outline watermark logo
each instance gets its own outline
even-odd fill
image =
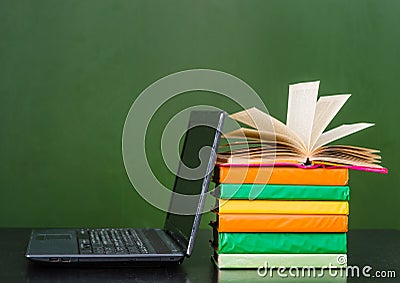
[[[255,107],[268,114],[267,109],[260,97],[250,86],[240,79],[230,74],[216,70],[202,69],[194,69],[171,74],[158,80],[143,90],[133,103],[127,115],[123,129],[122,142],[122,152],[124,165],[130,181],[138,193],[149,203],[161,210],[183,215],[192,215],[196,213],[199,195],[185,195],[172,192],[169,187],[164,186],[153,172],[149,163],[146,147],[146,135],[150,121],[163,104],[182,94],[194,91],[206,91],[234,102],[243,109]],[[179,149],[179,141],[187,130],[188,121],[190,112],[194,110],[208,110],[212,109],[225,110],[223,105],[214,105],[205,99],[201,104],[189,107],[173,115],[163,131],[161,141],[162,158],[165,165],[174,175],[178,174],[176,160],[180,158]],[[196,168],[185,167],[182,163],[183,168],[180,172],[180,177],[189,180],[195,180],[202,179],[206,173],[204,169],[208,162],[207,157],[211,148],[204,148],[199,151],[200,165]],[[215,199],[207,196],[213,192],[207,192],[206,201],[203,212],[209,211],[215,207]],[[262,129],[267,129],[274,132],[271,121],[264,121],[257,127]],[[169,207],[171,195],[174,199],[174,203],[182,204]],[[233,129],[225,127],[223,133]],[[236,123],[235,128],[241,127]]]
[[[338,260],[338,265],[329,264],[329,265],[320,267],[310,266],[275,266],[273,265],[269,266],[267,262],[257,268],[257,275],[260,277],[274,277],[288,278],[286,277],[315,278],[329,277],[336,278],[346,278],[351,277],[358,278],[362,277],[369,278],[396,278],[396,270],[375,270],[370,265],[360,266],[355,265],[346,267],[345,262],[341,263]]]

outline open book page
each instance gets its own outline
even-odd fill
[[[285,136],[290,140],[296,140],[296,144],[302,145],[305,151],[306,150],[305,146],[302,140],[294,131],[287,127],[284,123],[254,107],[231,115],[230,116],[231,118],[242,123],[259,130],[262,132],[271,132],[275,131],[278,135]]]
[[[355,151],[347,150],[341,150],[339,151],[335,149],[328,149],[328,148],[312,156],[312,160],[319,160],[319,159],[327,157],[332,158],[339,158],[345,160],[351,159],[352,160],[358,160],[359,162],[371,164],[378,163],[381,161],[379,156]]]
[[[274,163],[278,160],[288,160],[300,162],[305,159],[304,153],[293,146],[293,145],[281,142],[278,142],[273,144],[267,143],[268,144],[263,143],[251,142],[250,146],[242,142],[238,142],[228,145],[222,145],[222,150],[218,154],[218,158],[222,163],[222,159],[225,163],[229,162],[229,163],[233,162],[236,163],[240,160],[240,163]]]
[[[355,146],[343,145],[326,145],[328,146],[323,146],[315,150],[315,152],[329,148],[335,148],[339,150],[351,150],[359,152],[364,152],[378,155],[381,152],[379,151],[381,150],[368,148]]]
[[[375,124],[369,123],[357,123],[355,124],[351,124],[347,125],[345,124],[326,132],[321,135],[316,142],[312,149],[313,150],[317,149],[317,148],[344,137],[362,130],[372,126]]]
[[[254,109],[254,107],[246,110],[245,110],[229,115],[229,117],[233,119],[249,126],[255,129],[257,129],[257,124],[261,124],[262,123],[257,121],[257,117],[253,117],[253,118],[249,115],[249,111],[252,109]],[[269,130],[271,130],[270,128]]]
[[[259,131],[254,129],[242,128],[224,134],[223,137],[228,139],[237,138],[241,139],[245,138],[255,140],[259,140],[263,142],[283,142],[291,144],[295,147],[302,151],[304,151],[303,146],[299,142],[292,138],[278,133],[270,132]]]
[[[317,140],[321,135],[326,128],[342,107],[351,95],[349,94],[345,94],[341,95],[337,95],[325,96],[319,98],[317,102],[316,107],[313,125],[310,142],[310,148],[313,148]]]
[[[305,160],[302,160],[297,157],[287,156],[283,156],[271,158],[263,157],[245,157],[227,156],[217,155],[217,163],[222,164],[222,163],[241,164],[265,164],[286,163],[292,163],[296,164],[305,162]]]
[[[299,156],[302,154],[290,147],[280,147],[276,148],[262,147],[251,147],[253,148],[241,149],[236,149],[231,151],[227,151],[219,152],[220,155],[244,156],[250,156],[263,155],[267,155],[271,156],[277,154],[287,154],[293,156]]]
[[[313,82],[301,83],[289,86],[289,94],[288,103],[287,118],[286,125],[291,129],[296,132],[303,141],[307,149],[310,149],[310,141],[314,118],[317,99],[319,86],[320,81]]]
[[[275,149],[281,147],[290,148],[294,151],[301,153],[302,153],[302,151],[292,144],[281,141],[269,142],[257,141],[253,141],[250,140],[246,141],[238,141],[219,145],[219,150],[225,150],[245,149],[249,149],[254,147],[259,148],[259,147]]]
[[[379,150],[363,148],[359,147],[352,146],[338,145],[327,145],[329,146],[324,146],[319,148],[313,152],[313,156],[317,155],[318,154],[322,154],[332,152],[343,152],[355,155],[373,159],[380,160],[381,156],[379,155],[380,151]]]
[[[317,158],[312,161],[320,162],[324,162],[336,164],[341,164],[345,165],[356,166],[374,168],[383,168],[383,167],[377,164],[366,162],[362,159],[361,159],[346,157],[341,156],[341,157],[330,156],[326,156],[318,158]]]
[[[260,140],[260,136],[258,131],[254,129],[241,128],[236,130],[226,133],[223,134],[223,138],[230,139],[243,139]],[[264,140],[272,142],[276,141],[275,140],[275,133],[271,132],[265,132],[264,135]]]

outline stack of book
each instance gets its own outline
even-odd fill
[[[305,265],[317,267],[330,266],[342,267],[346,265],[346,233],[348,229],[349,196],[348,177],[348,169],[342,168],[316,168],[312,169],[283,166],[279,167],[253,166],[246,167],[232,164],[222,164],[216,168],[214,177],[219,184],[217,188],[219,207],[216,221],[212,223],[214,230],[213,244],[215,248],[214,258],[220,268],[257,268],[265,265],[279,267],[301,266]],[[264,182],[253,176],[270,175],[269,182]],[[245,183],[239,184],[237,178],[246,175]]]
[[[233,119],[251,127],[239,129],[224,135],[227,139],[240,139],[221,146],[214,172],[214,180],[217,184],[215,192],[217,199],[216,220],[211,222],[213,233],[212,245],[214,249],[213,259],[219,268],[301,267],[308,266],[317,268],[328,267],[345,267],[347,262],[347,243],[346,234],[348,230],[349,198],[348,174],[349,169],[386,173],[388,170],[378,165],[380,161],[379,151],[360,147],[336,145],[327,146],[328,143],[371,126],[368,122],[344,126],[322,133],[350,95],[323,96],[317,101],[319,81],[294,85],[289,87],[289,101],[287,125],[254,108],[231,115]],[[274,133],[269,130],[265,120],[271,121]]]

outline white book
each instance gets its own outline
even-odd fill
[[[322,267],[331,268],[342,268],[347,266],[347,254],[219,254],[215,252],[213,258],[219,269],[257,269],[261,267],[275,268],[284,267],[288,268],[293,267],[305,267],[324,268]]]

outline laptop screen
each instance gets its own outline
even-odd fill
[[[165,228],[186,250],[187,255],[190,255],[193,248],[194,239],[199,225],[204,204],[205,193],[207,192],[212,172],[215,162],[216,152],[219,142],[223,123],[225,116],[225,112],[221,111],[192,111],[182,150],[174,186],[174,192],[182,195],[173,195],[170,202],[170,207],[165,224]],[[186,196],[191,195],[191,197]]]

